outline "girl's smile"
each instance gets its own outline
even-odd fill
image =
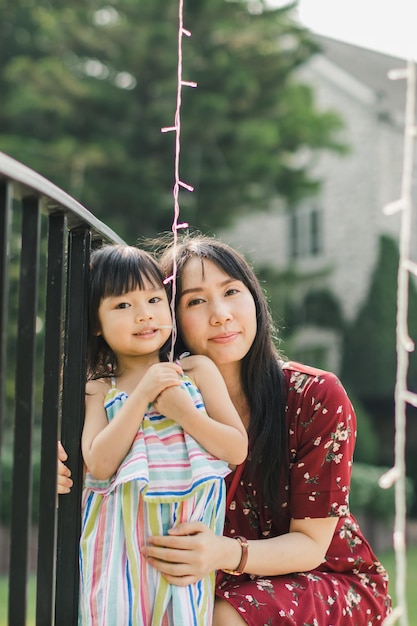
[[[100,333],[118,357],[140,354],[147,355],[154,352],[156,353],[169,337],[172,329],[171,314],[165,289],[147,283],[144,289],[137,288],[117,296],[111,296],[103,298],[99,305],[98,314],[100,325]]]

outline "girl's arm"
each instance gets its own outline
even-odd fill
[[[190,376],[202,394],[207,414],[196,408],[190,395],[184,389],[176,388],[168,389],[162,393],[157,402],[158,410],[163,414],[178,422],[186,432],[196,440],[211,454],[234,465],[242,463],[247,456],[248,442],[247,434],[243,424],[230,398],[224,380],[217,367],[210,359],[204,356],[191,356],[182,360],[181,365],[186,373]]]
[[[149,537],[147,545],[142,550],[151,565],[160,571],[169,583],[182,586],[196,582],[215,570],[227,569],[234,570],[240,562],[242,551],[240,543],[232,538],[216,535],[201,522],[191,522],[182,524],[170,530],[168,536]],[[337,524],[337,518],[330,517],[314,519],[291,520],[289,533],[269,539],[249,541],[247,562],[244,571],[253,575],[270,576],[283,575],[301,571],[306,572],[318,567],[323,561]]]
[[[128,453],[132,445],[149,404],[167,387],[181,384],[179,373],[180,369],[177,365],[170,363],[159,363],[151,366],[136,386],[114,418],[109,423],[104,406],[104,400],[109,388],[107,383],[102,380],[94,380],[87,383],[85,400],[86,404],[85,421],[82,436],[82,451],[84,462],[88,470],[99,480],[105,480],[112,476]]]
[[[130,449],[146,410],[145,402],[135,405],[131,398],[125,404],[110,423],[108,420],[104,406],[104,400],[109,388],[107,382],[103,380],[94,380],[88,382],[86,386],[85,407],[85,419],[81,443],[83,459],[87,468],[97,479],[102,480],[110,478],[118,468]]]

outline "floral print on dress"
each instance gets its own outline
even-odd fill
[[[342,441],[347,441],[350,436],[350,428],[345,426],[344,421],[337,424],[336,431],[330,434],[330,440],[328,440],[324,446],[326,452],[325,457],[323,462],[334,462],[338,464],[342,461],[343,455],[340,451]]]
[[[283,368],[287,383],[286,413],[289,442],[289,484],[283,484],[277,494],[282,512],[281,519],[273,521],[269,509],[261,499],[262,463],[253,471],[250,459],[246,464],[226,518],[225,533],[230,536],[242,535],[250,539],[266,539],[288,533],[291,518],[298,519],[328,517],[338,517],[337,526],[323,563],[312,571],[276,576],[234,576],[218,573],[217,595],[227,600],[250,626],[374,626],[381,623],[390,611],[391,603],[387,590],[388,580],[387,573],[376,557],[349,509],[349,493],[353,454],[356,435],[356,420],[353,408],[339,380],[333,374],[298,364],[286,363]],[[233,475],[226,477],[226,482],[229,486]]]

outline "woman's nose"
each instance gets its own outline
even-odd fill
[[[214,303],[211,313],[211,320],[210,320],[213,325],[220,325],[226,323],[232,319],[232,315],[229,308],[227,307],[225,303],[221,302],[222,303]]]

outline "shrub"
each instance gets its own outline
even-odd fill
[[[395,490],[393,486],[388,489],[381,488],[378,483],[379,479],[389,468],[369,465],[355,462],[353,466],[350,497],[350,507],[354,515],[361,513],[382,520],[391,521],[395,514]],[[413,485],[410,478],[406,478],[406,494],[407,508],[411,505],[413,497]]]

